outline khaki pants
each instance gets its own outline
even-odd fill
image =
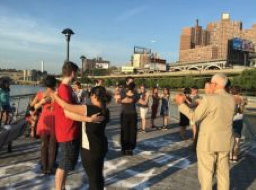
[[[209,152],[197,150],[198,168],[198,175],[199,181],[201,185],[201,190],[212,190],[212,183],[214,174],[216,174],[217,180],[217,190],[229,190],[230,181],[229,176],[229,152]]]

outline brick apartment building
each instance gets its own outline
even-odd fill
[[[213,60],[226,60],[228,51],[228,40],[234,38],[239,38],[251,41],[256,45],[256,24],[253,24],[252,28],[248,29],[243,29],[242,22],[238,21],[234,21],[230,20],[229,14],[223,13],[220,21],[216,22],[209,23],[205,30],[201,25],[200,27],[197,19],[195,27],[186,27],[182,29],[182,33],[180,37],[180,45],[179,60],[179,64],[186,64],[196,62],[206,61]]]

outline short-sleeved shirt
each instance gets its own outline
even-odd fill
[[[9,91],[3,90],[1,88],[0,93],[0,102],[1,106],[5,106],[10,105],[10,95]]]
[[[105,134],[105,130],[106,126],[109,121],[109,110],[107,109],[105,114],[101,114],[106,118],[101,123],[83,122],[82,127],[82,148],[92,151],[90,152],[95,156],[101,155],[106,153],[108,149],[108,143],[107,138]],[[87,105],[87,116],[91,116],[94,114],[103,112],[102,111],[102,109],[96,106],[92,105]]]
[[[55,128],[56,138],[58,142],[66,142],[71,141],[78,138],[79,136],[79,131],[78,124],[77,122],[70,119],[65,116],[63,108],[56,104],[55,107]],[[58,94],[61,99],[70,104],[74,104],[75,102],[75,98],[73,94],[74,94],[72,89],[71,86],[64,84],[60,84],[59,88],[58,89]]]

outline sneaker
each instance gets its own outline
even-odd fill
[[[168,129],[165,125],[164,127],[163,125],[162,130],[168,130]]]

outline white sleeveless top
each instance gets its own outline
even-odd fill
[[[82,122],[82,148],[89,150],[90,150],[90,147],[88,137],[86,131],[86,122]]]

